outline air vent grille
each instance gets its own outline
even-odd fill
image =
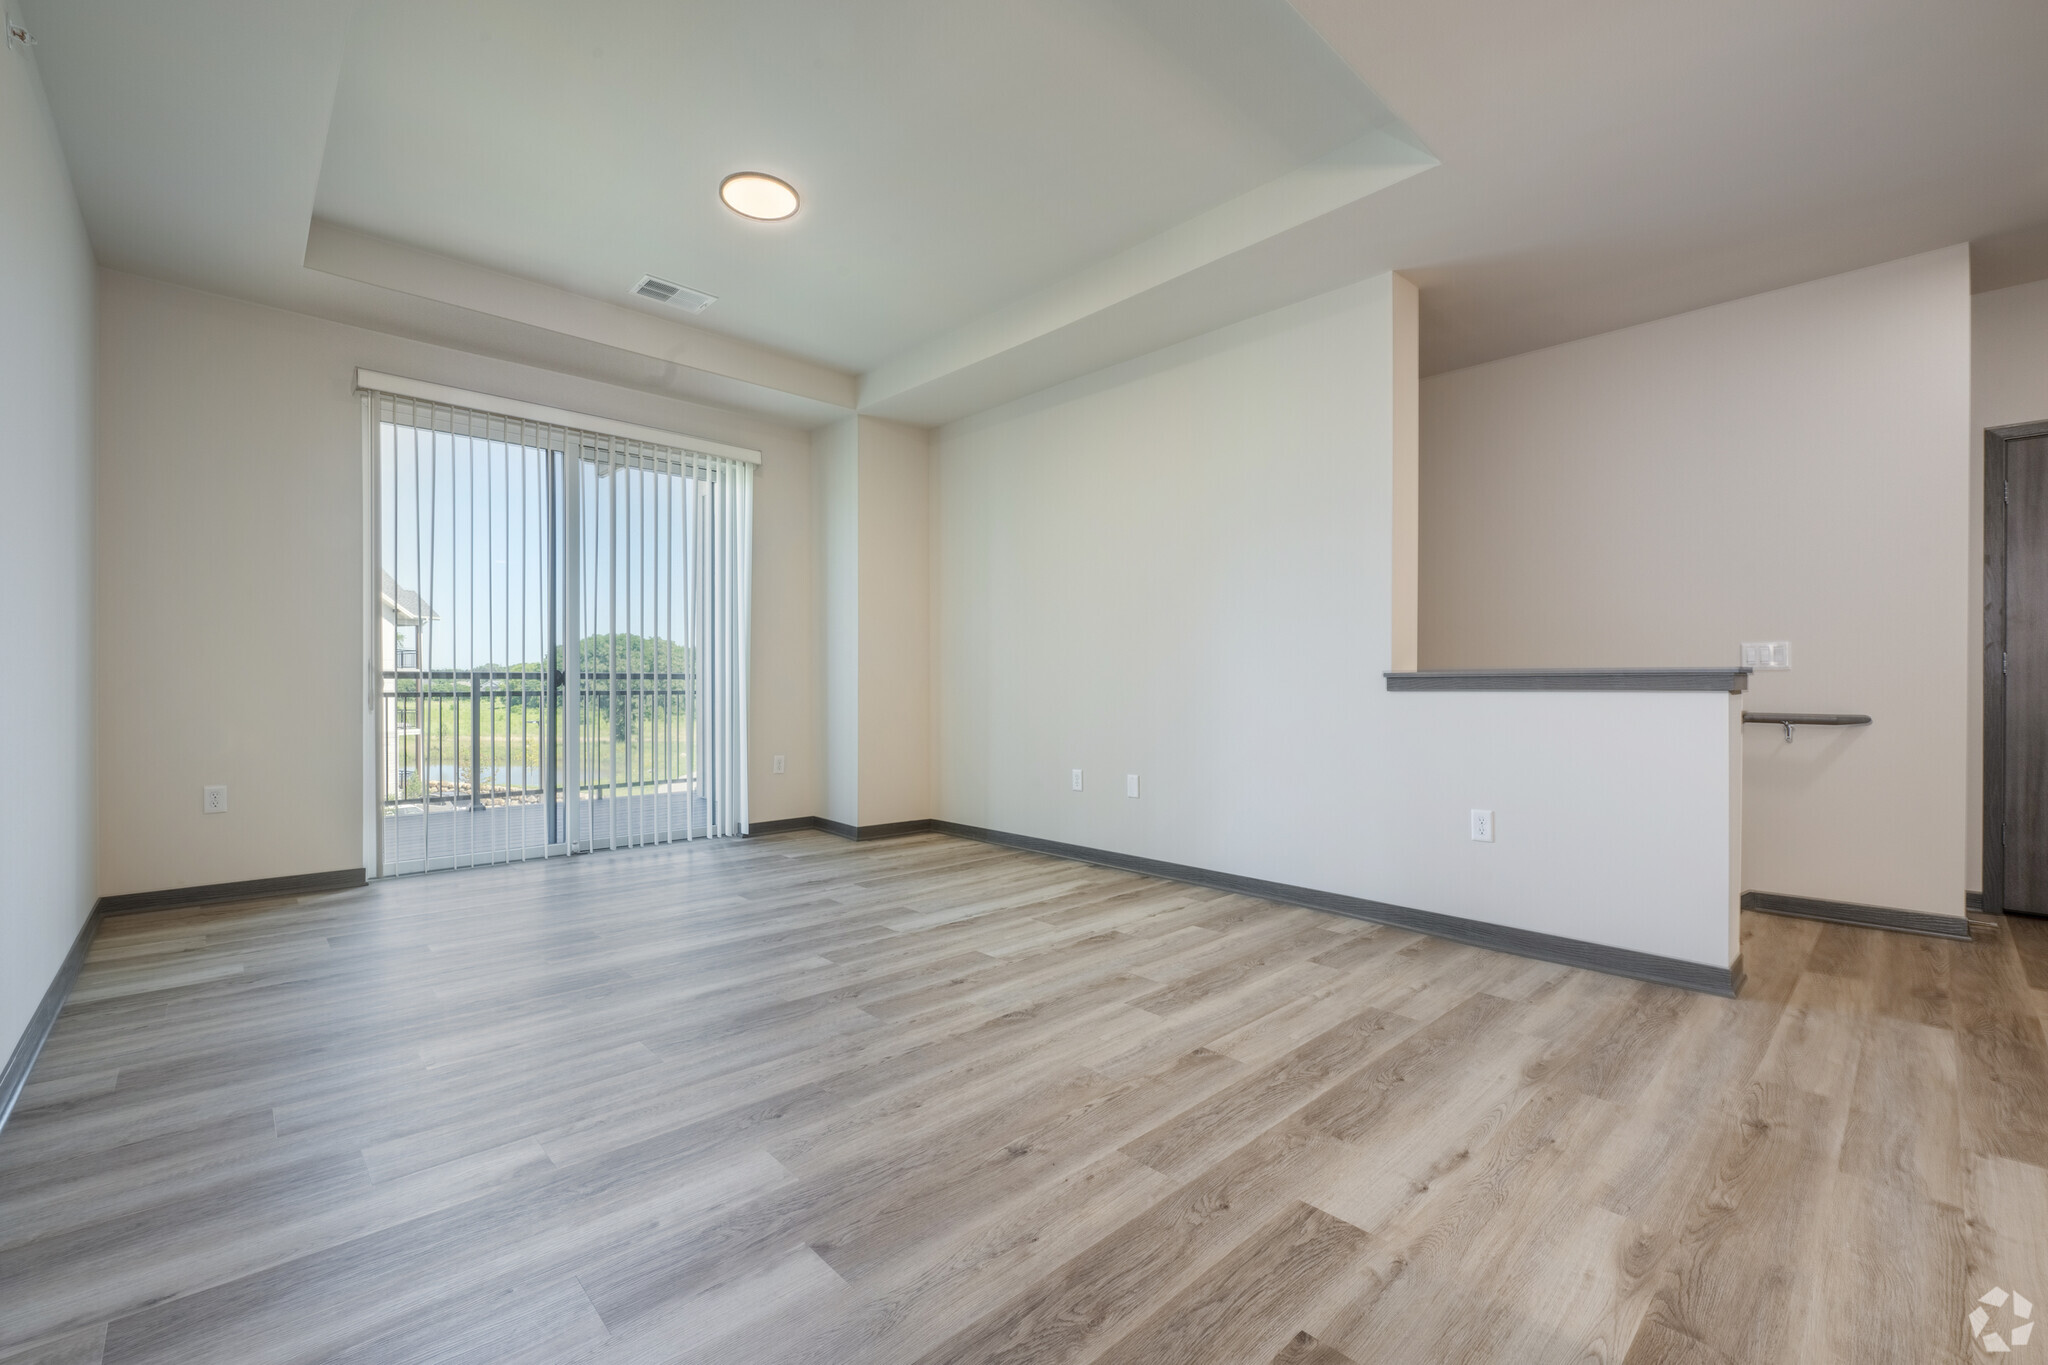
[[[669,281],[648,275],[641,278],[633,292],[642,297],[669,304],[694,314],[699,313],[716,301],[716,297]]]

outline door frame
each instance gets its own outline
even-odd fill
[[[1981,870],[1984,910],[1989,913],[2006,913],[2003,897],[2005,798],[2004,748],[2007,692],[2004,659],[2006,644],[2006,608],[2008,443],[2048,436],[2047,420],[1984,429],[1984,523],[1982,809]]]

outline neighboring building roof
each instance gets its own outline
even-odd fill
[[[399,587],[390,572],[381,572],[382,599],[383,607],[392,614],[396,624],[417,624],[423,620],[432,621],[440,619],[429,603],[425,603],[414,589]]]

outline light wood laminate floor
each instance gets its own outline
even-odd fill
[[[408,879],[335,896],[109,918],[0,1146],[0,1361],[20,1362],[887,1362],[1286,1362],[1944,1362],[1972,1358],[1967,1312],[1994,1283],[2048,1306],[2048,923],[1980,918],[1969,944],[1750,915],[1744,997],[1733,1002],[1490,953],[1338,917],[938,836],[858,844],[800,834]]]

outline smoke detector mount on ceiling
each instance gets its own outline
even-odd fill
[[[632,291],[635,295],[676,307],[692,314],[699,314],[716,301],[716,296],[649,275],[643,275]]]

